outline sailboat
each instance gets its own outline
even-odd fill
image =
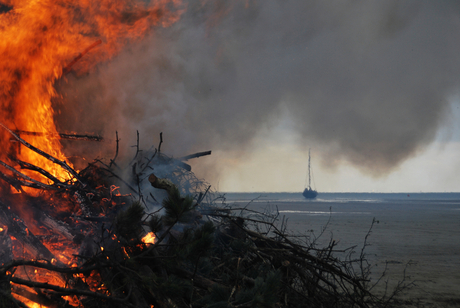
[[[303,192],[303,196],[307,199],[312,199],[316,198],[318,194],[317,191],[311,188],[311,163],[310,148],[309,150],[308,169],[308,185]]]

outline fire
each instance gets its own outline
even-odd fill
[[[54,114],[52,99],[59,96],[54,87],[54,83],[72,68],[79,73],[87,71],[97,63],[108,59],[116,54],[127,43],[141,38],[155,26],[167,26],[177,21],[182,12],[181,3],[177,0],[138,1],[130,0],[73,1],[57,0],[8,0],[0,12],[0,56],[4,60],[0,62],[0,106],[2,110],[0,121],[11,129],[16,131],[30,143],[60,160],[65,160],[56,125],[53,118]],[[0,133],[0,146],[8,151],[1,151],[0,160],[6,160],[8,154],[16,153],[17,158],[29,162],[46,170],[58,178],[67,180],[69,175],[53,163],[24,147],[18,148],[17,143],[11,142],[10,137],[4,131]],[[35,178],[41,178],[35,174]]]
[[[154,244],[155,242],[156,237],[154,233],[152,232],[150,232],[142,238],[142,242],[146,244]]]
[[[126,44],[140,39],[157,27],[167,27],[179,19],[184,10],[180,0],[101,0],[97,1],[81,0],[3,0],[0,6],[0,106],[0,123],[40,150],[62,161],[67,161],[63,151],[57,126],[54,120],[56,99],[60,96],[53,85],[71,71],[77,74],[88,72],[98,63],[105,61],[116,55]],[[71,181],[73,176],[59,166],[14,140],[5,129],[0,128],[0,161],[3,163],[0,172],[12,175],[12,171],[7,165],[17,166],[17,160],[30,163],[46,171],[61,181]],[[49,240],[42,243],[57,257],[47,261],[52,265],[68,264],[74,267],[75,261],[73,255],[79,251],[72,240],[55,237],[53,241]],[[26,278],[65,287],[66,281],[44,270],[30,270],[22,269],[15,272],[13,276]],[[13,247],[14,259],[33,259],[39,257],[28,253],[14,236],[10,236]],[[33,214],[21,216],[31,233],[39,235],[42,227],[33,223]],[[92,289],[99,292],[105,292],[104,286],[99,284],[101,278],[95,273],[88,278]],[[24,174],[43,183],[49,183],[49,179],[34,171],[21,170]],[[21,300],[30,307],[43,307],[38,304],[23,297]],[[55,203],[51,197],[50,206],[63,211],[67,206]],[[118,196],[119,192],[114,185],[110,195]],[[155,238],[152,232],[146,243],[154,243]],[[70,301],[72,305],[79,305],[78,301]],[[0,232],[8,229],[2,226]],[[45,238],[49,234],[42,234]]]

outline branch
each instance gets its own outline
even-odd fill
[[[118,155],[119,149],[119,144],[118,133],[116,130],[116,150],[115,157],[112,159],[110,161],[109,167],[113,166],[111,165],[116,163],[115,162],[115,161]]]
[[[187,155],[176,159],[178,160],[185,161],[194,158],[196,158],[204,156],[211,155],[211,151],[207,151],[203,152],[199,152],[194,154]]]
[[[62,139],[75,140],[98,141],[103,141],[103,137],[98,135],[87,135],[73,134],[69,134],[59,133],[55,134],[40,132],[34,132],[18,130],[13,131],[19,135],[41,136],[45,136],[58,138]]]
[[[83,266],[82,268],[78,267],[70,268],[58,266],[51,264],[47,261],[27,260],[13,260],[0,267],[0,276],[6,275],[6,272],[15,267],[22,266],[30,266],[44,269],[49,270],[55,272],[70,274],[75,274],[91,272],[91,271],[99,269],[103,267],[111,267],[108,265],[99,264],[85,268]]]
[[[37,288],[53,290],[59,292],[61,296],[66,295],[80,295],[98,298],[115,302],[123,303],[129,307],[136,307],[131,304],[126,302],[129,298],[120,298],[109,296],[103,294],[90,291],[75,289],[70,289],[46,283],[35,282],[15,277],[10,277],[9,280],[14,283],[27,286],[34,288]]]
[[[20,160],[12,156],[9,156],[9,159],[19,164],[21,168],[38,172],[60,186],[67,188],[71,188],[71,186],[64,183],[45,170],[41,168],[26,162]]]
[[[72,66],[76,63],[87,53],[92,49],[103,42],[99,39],[87,48],[70,62],[63,70],[63,75],[64,75],[68,74],[71,70]]]
[[[0,173],[0,178],[15,188],[19,191],[21,191],[21,186],[24,186],[32,188],[40,189],[44,189],[55,190],[59,188],[53,186],[47,185],[37,181],[33,180],[33,182],[31,182],[23,181],[8,175],[1,172]],[[17,171],[15,171],[22,175],[26,177],[26,176],[21,173]]]
[[[59,188],[54,186],[53,186],[45,184],[41,182],[31,178],[28,176],[18,171],[12,167],[0,160],[0,165],[11,171],[29,182],[19,181],[25,186],[32,187],[36,186],[36,188],[48,189],[52,189],[54,190]],[[58,186],[62,186],[66,188],[70,188],[71,186],[65,184],[59,181],[56,178],[52,177],[57,180],[57,185]],[[42,171],[48,173],[42,169],[29,164],[31,166],[34,168],[42,170]],[[36,185],[33,186],[31,185],[32,183]],[[33,168],[29,168],[27,169],[31,169]]]
[[[162,152],[161,151],[161,146],[163,142],[162,133],[161,131],[160,133],[160,140],[158,148],[158,153]]]
[[[65,161],[62,161],[50,155],[30,144],[21,138],[15,133],[8,128],[2,123],[0,121],[0,126],[3,128],[13,136],[20,142],[25,146],[40,155],[51,161],[56,164],[60,165],[62,168],[66,170],[73,176],[84,186],[87,186],[82,181],[76,171],[71,168]]]
[[[137,142],[136,149],[136,153],[131,163],[135,162],[134,161],[137,157],[139,153],[139,131],[137,131]]]

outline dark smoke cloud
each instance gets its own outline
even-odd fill
[[[330,163],[346,161],[374,175],[387,173],[430,143],[445,119],[449,107],[448,98],[458,90],[460,74],[460,8],[456,1],[351,1],[275,1],[217,1],[188,2],[187,11],[179,22],[170,28],[156,30],[144,41],[131,47],[116,58],[84,76],[72,77],[58,86],[65,103],[57,105],[62,113],[58,117],[61,129],[96,132],[113,137],[117,129],[126,145],[135,143],[135,131],[140,130],[141,141],[146,147],[157,143],[160,130],[167,136],[166,150],[175,155],[210,149],[237,153],[243,150],[261,128],[276,124],[280,114],[287,112],[297,133],[321,150],[324,160]]]

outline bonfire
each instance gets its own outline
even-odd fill
[[[370,292],[369,269],[363,252],[355,259],[351,250],[344,261],[334,256],[334,242],[323,248],[301,242],[287,234],[277,215],[246,215],[246,209],[234,209],[224,203],[224,197],[212,191],[207,183],[195,177],[187,160],[212,154],[206,151],[174,159],[161,151],[162,135],[158,146],[146,151],[141,150],[138,143],[133,158],[120,163],[117,159],[120,144],[117,136],[113,158],[94,160],[83,168],[76,168],[63,152],[61,141],[67,139],[76,142],[101,142],[105,138],[93,133],[58,132],[54,121],[53,98],[59,96],[53,85],[68,74],[83,74],[117,54],[125,44],[138,40],[156,28],[170,26],[179,19],[185,7],[177,0],[137,1],[38,1],[10,0],[0,3],[0,55],[0,102],[2,109],[0,117],[0,261],[0,307],[305,307],[365,307],[387,304],[391,297],[377,298]]]

